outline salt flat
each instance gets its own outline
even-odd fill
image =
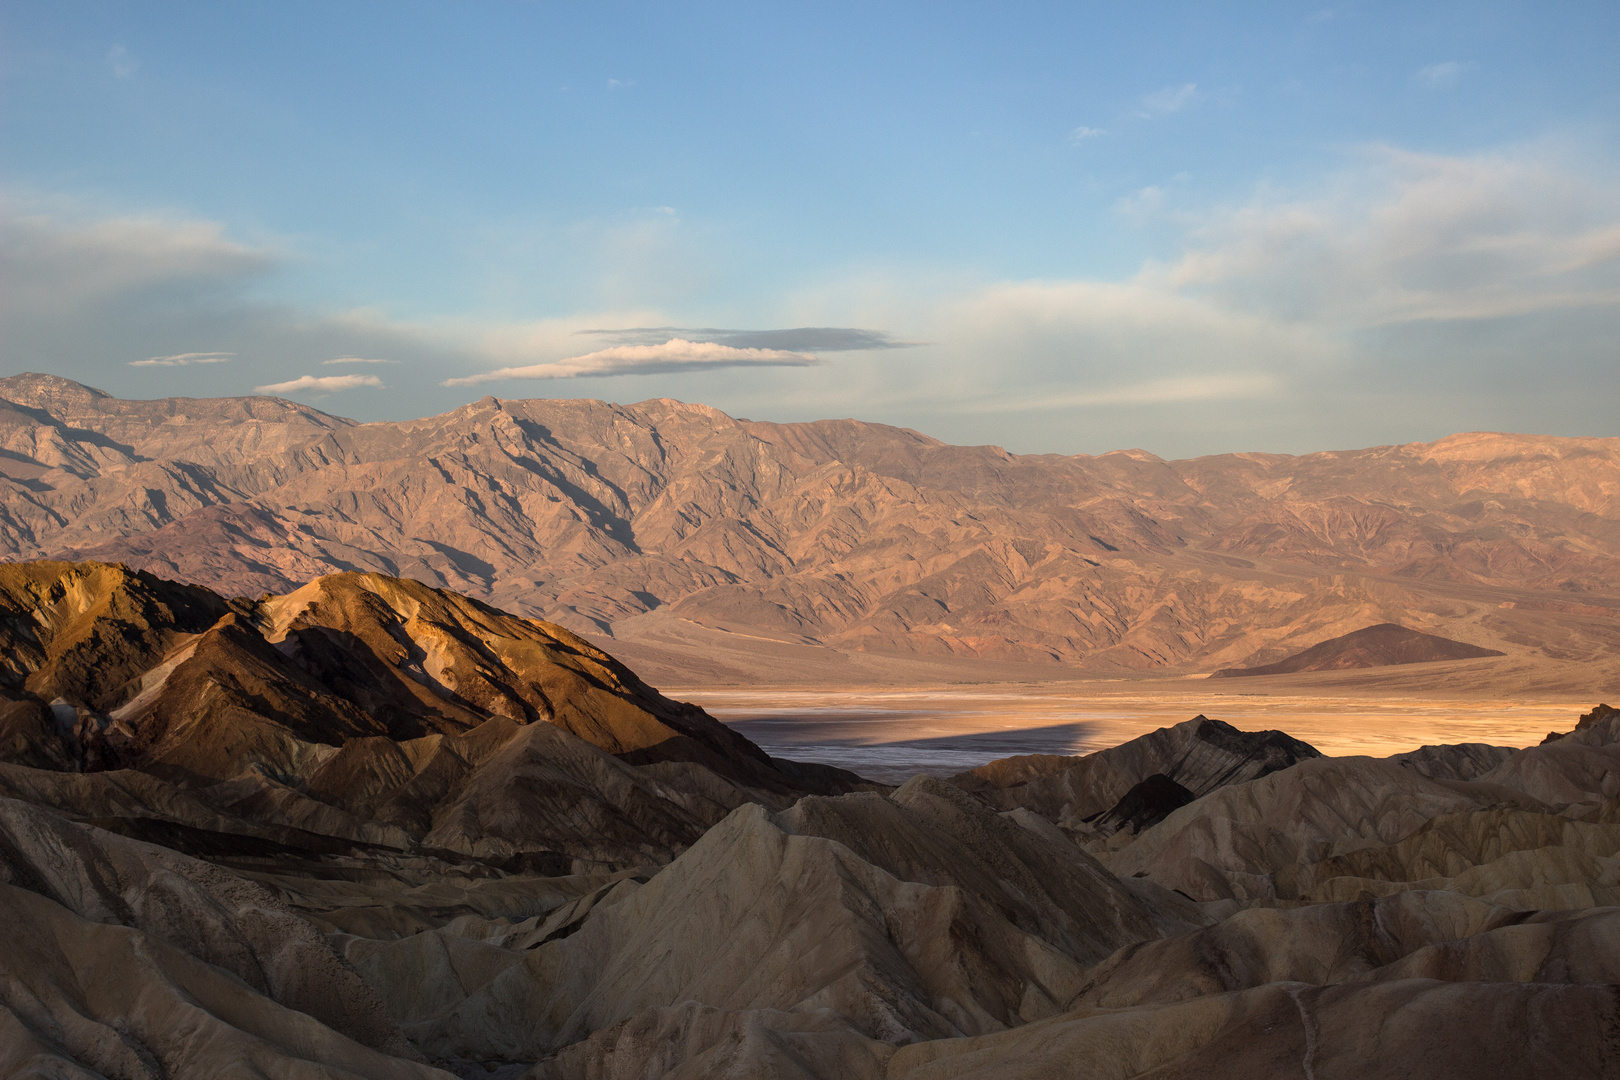
[[[1519,747],[1539,743],[1549,731],[1567,731],[1594,702],[1570,698],[1486,699],[1465,697],[1311,692],[1295,683],[1265,690],[1226,683],[1219,690],[1203,679],[1140,683],[1067,683],[1048,688],[1026,686],[803,689],[673,689],[669,694],[698,704],[776,756],[833,764],[890,784],[918,772],[945,776],[1017,753],[1084,754],[1121,743],[1146,732],[1204,714],[1247,730],[1280,729],[1333,756],[1387,756],[1429,744],[1475,742]]]

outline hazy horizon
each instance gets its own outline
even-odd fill
[[[1096,453],[1138,446],[1168,458],[1237,451],[1296,452],[1414,442],[1470,430],[1594,436],[1620,434],[1620,141],[1620,9],[1604,4],[1139,5],[1123,10],[1035,3],[1009,9],[911,4],[761,10],[742,4],[493,7],[23,3],[0,14],[0,372],[50,371],[129,398],[276,393],[363,421],[435,415],[481,397],[676,398],[776,422],[851,416],[1022,453]]]
[[[1168,461],[1228,454],[1259,453],[1293,456],[1375,449],[1381,446],[1404,445],[1391,443],[1350,446],[1323,445],[1294,451],[1272,451],[1261,448],[1236,448],[1182,456],[1157,453],[1151,446],[1117,446],[1098,451],[1077,451],[1072,455],[1049,451],[1020,452],[995,443],[953,443],[925,429],[897,424],[884,424],[910,430],[950,445],[963,446],[993,446],[1021,456],[1039,456],[1056,453],[1060,456],[1097,456],[1112,453],[1148,453]],[[366,420],[345,414],[328,400],[301,401],[286,397],[281,398],[340,419],[356,423],[401,423],[443,415],[476,402],[452,405],[436,413]],[[682,404],[712,407],[705,402],[692,401],[668,395],[634,401],[601,398],[500,394],[484,395],[511,402],[558,400],[594,401],[618,407],[635,407],[659,400],[675,400]],[[1411,442],[1432,443],[1455,437],[1477,435],[1534,438],[1620,438],[1614,435],[1590,436],[1562,436],[1530,431],[1515,432],[1475,430],[1448,432],[1431,439],[1415,440]],[[739,422],[812,423],[820,421],[849,421],[883,424],[858,415],[810,417],[804,420],[776,421],[765,418],[726,414]],[[279,395],[192,395],[177,393],[166,397],[181,398],[248,396],[274,397]],[[16,372],[17,375],[55,375],[49,372]],[[73,379],[94,390],[106,392],[105,388]],[[126,398],[123,400],[162,400],[154,398]]]

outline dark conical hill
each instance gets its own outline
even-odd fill
[[[1382,623],[1331,639],[1272,664],[1247,668],[1233,668],[1216,671],[1211,677],[1235,677],[1366,668],[1478,658],[1505,655],[1499,651],[1409,629],[1393,623]]]

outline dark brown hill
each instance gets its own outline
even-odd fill
[[[1214,672],[1211,677],[1239,677],[1364,668],[1501,656],[1503,652],[1408,629],[1393,623],[1382,623],[1322,642],[1291,657],[1264,666],[1225,669]]]
[[[783,678],[764,643],[791,642],[838,657],[880,656],[1063,665],[1064,670],[1193,672],[1279,660],[1325,638],[1388,620],[1509,652],[1516,686],[1541,667],[1573,666],[1572,686],[1614,677],[1620,632],[1620,441],[1472,433],[1426,443],[1299,456],[1238,454],[1169,462],[1137,450],[1092,456],[1014,455],[995,447],[953,447],[913,431],[850,420],[784,425],[737,420],[708,407],[661,399],[628,406],[588,400],[482,400],[434,418],[361,425],[275,398],[124,401],[50,375],[0,378],[0,555],[23,560],[57,554],[124,563],[231,595],[290,592],[312,578],[348,570],[414,579],[623,644],[670,680]]]

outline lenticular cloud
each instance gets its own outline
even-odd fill
[[[765,348],[741,348],[710,342],[695,342],[680,338],[673,338],[661,344],[617,346],[552,362],[499,369],[470,376],[445,380],[445,386],[464,386],[505,379],[550,379],[592,376],[609,376],[742,366],[810,366],[822,362],[812,354]]]
[[[233,352],[195,352],[163,356],[152,357],[142,360],[128,361],[129,366],[140,367],[166,367],[217,364],[228,362],[237,355]]]
[[[256,392],[268,394],[282,394],[306,391],[331,392],[363,387],[382,387],[382,381],[375,375],[349,375],[320,377],[305,375],[293,380],[254,387]]]

